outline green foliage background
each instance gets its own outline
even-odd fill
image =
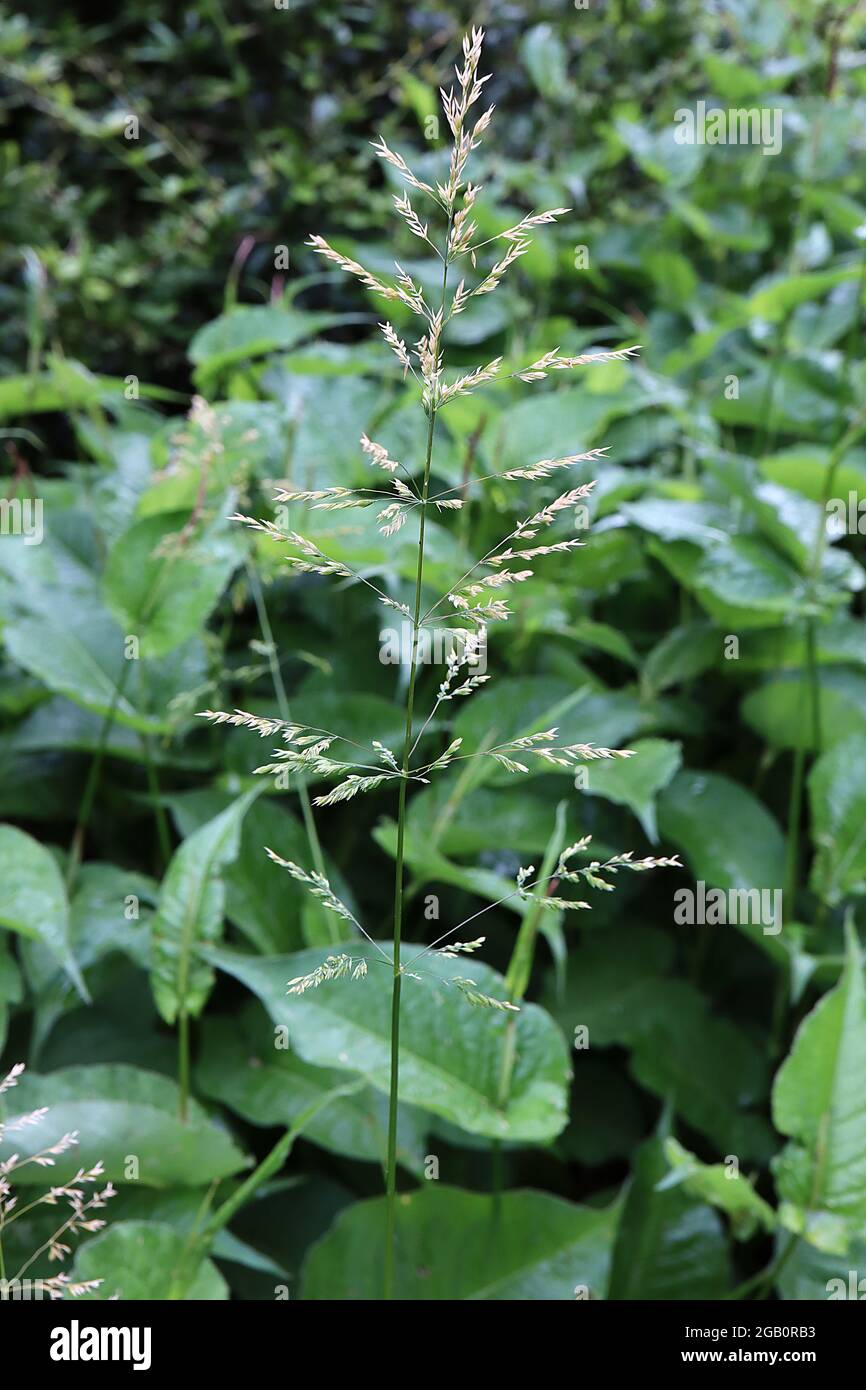
[[[557,227],[544,227],[503,288],[454,323],[452,365],[641,343],[640,359],[468,396],[451,407],[434,469],[441,486],[597,446],[610,449],[598,476],[586,548],[548,561],[514,599],[515,619],[491,637],[491,682],[433,734],[509,737],[556,723],[576,740],[636,749],[629,764],[591,768],[585,790],[563,775],[448,777],[410,800],[408,937],[432,939],[424,903],[438,895],[441,930],[507,893],[520,864],[541,863],[554,835],[592,835],[594,852],[680,853],[685,870],[627,877],[585,913],[543,918],[509,1097],[496,1096],[504,1019],[406,985],[398,1290],[403,1298],[718,1298],[730,1293],[820,1299],[866,1256],[866,1022],[860,949],[866,881],[866,628],[863,615],[866,458],[862,331],[866,290],[866,26],[860,7],[787,0],[448,5],[191,3],[5,9],[0,20],[2,317],[0,404],[6,497],[44,499],[45,541],[0,536],[0,1040],[6,1062],[29,1061],[5,1114],[51,1105],[51,1126],[83,1134],[74,1163],[101,1158],[119,1189],[107,1231],[82,1243],[74,1268],[126,1297],[168,1298],[200,1214],[316,1100],[347,1081],[361,1084],[316,1114],[283,1168],[224,1230],[185,1284],[187,1297],[352,1299],[379,1296],[388,993],[377,973],[289,1000],[284,987],[333,945],[322,917],[262,850],[311,864],[298,797],[251,776],[267,745],[194,719],[203,707],[277,712],[267,620],[294,718],[393,746],[403,723],[401,670],[378,661],[382,612],[361,587],[290,575],[275,544],[227,523],[233,510],[266,515],[274,479],[317,488],[359,482],[362,431],[419,467],[418,411],[376,339],[381,305],[323,267],[302,243],[314,231],[376,270],[393,255],[392,191],[367,143],[380,131],[424,177],[442,165],[436,90],[469,22],[485,23],[496,119],[474,175],[484,183],[483,236],[550,205],[573,208]],[[392,798],[374,795],[315,815],[329,877],[374,935],[387,939],[395,836]],[[492,483],[482,499],[431,526],[430,583],[441,590],[556,485]],[[358,513],[308,514],[298,526],[402,598],[415,570],[411,528],[388,543]],[[678,145],[674,111],[697,103],[782,111],[784,147]],[[713,889],[784,889],[783,928],[678,925],[672,895],[698,881]],[[499,994],[525,904],[516,899],[488,914],[482,984]],[[190,1017],[193,1100],[180,1118],[174,1020]],[[843,498],[854,528],[825,535],[825,502]],[[400,232],[397,257],[423,281],[419,244]],[[185,931],[200,948],[177,970]],[[212,405],[185,420],[193,391]],[[424,674],[428,704],[441,673]]]

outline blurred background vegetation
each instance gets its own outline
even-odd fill
[[[856,7],[804,0],[779,3],[613,0],[579,9],[569,3],[443,6],[286,2],[286,8],[238,0],[196,0],[178,14],[155,0],[131,7],[68,4],[57,14],[4,7],[0,46],[4,122],[2,202],[3,366],[14,372],[53,349],[101,371],[188,387],[186,348],[194,332],[236,294],[242,269],[244,299],[261,302],[274,292],[274,246],[289,246],[293,276],[320,269],[301,247],[310,229],[379,239],[390,203],[380,169],[370,162],[369,141],[379,131],[430,152],[446,143],[444,130],[424,143],[437,109],[441,54],[471,19],[486,25],[498,115],[498,140],[483,155],[488,188],[502,207],[568,202],[575,216],[527,262],[524,282],[487,337],[535,320],[552,305],[586,327],[627,315],[636,323],[661,312],[682,332],[725,291],[747,288],[761,273],[792,262],[810,269],[826,263],[830,249],[813,224],[850,238],[859,165],[860,65],[848,62]],[[773,96],[786,114],[783,159],[763,160],[750,152],[677,147],[672,140],[672,111],[709,94],[725,107]],[[592,249],[589,274],[574,274],[573,246],[583,241]],[[819,206],[816,179],[835,195]],[[128,116],[137,118],[139,134],[128,139]]]

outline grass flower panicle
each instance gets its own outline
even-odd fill
[[[512,611],[498,592],[533,578],[524,561],[575,551],[585,541],[572,536],[527,546],[543,529],[554,527],[591,494],[592,481],[567,488],[528,516],[424,610],[426,524],[431,507],[438,513],[465,509],[470,489],[493,479],[510,482],[544,480],[581,464],[603,462],[608,450],[597,448],[533,462],[431,494],[437,417],[454,399],[513,379],[534,384],[557,372],[630,359],[640,350],[634,346],[567,356],[554,347],[527,365],[508,371],[502,356],[448,379],[445,346],[448,323],[475,299],[493,292],[531,247],[531,233],[567,215],[566,207],[534,212],[480,243],[474,211],[481,189],[466,178],[470,157],[491,124],[493,106],[471,118],[490,76],[479,75],[484,33],[477,27],[464,37],[455,86],[440,95],[452,138],[447,177],[434,185],[415,176],[406,159],[379,138],[373,143],[374,152],[433,206],[421,212],[406,192],[394,196],[395,213],[410,233],[434,251],[442,267],[438,298],[395,261],[392,277],[385,279],[313,234],[307,245],[380,298],[399,302],[422,322],[417,342],[409,346],[389,321],[378,325],[402,372],[417,383],[427,426],[423,468],[419,476],[364,433],[359,446],[372,465],[390,476],[389,488],[335,486],[277,491],[277,504],[330,511],[382,502],[376,517],[382,536],[392,538],[418,513],[415,580],[405,602],[391,596],[343,559],[328,554],[317,541],[277,522],[238,515],[237,520],[289,546],[287,563],[299,573],[353,580],[370,588],[384,604],[409,618],[414,638],[407,677],[403,747],[397,754],[373,740],[370,762],[331,757],[332,744],[341,745],[339,734],[293,726],[242,712],[203,712],[213,722],[246,727],[264,738],[279,733],[287,746],[256,771],[270,775],[282,771],[342,779],[328,792],[315,797],[315,806],[328,807],[394,784],[398,796],[392,949],[384,954],[393,974],[388,1141],[386,1163],[385,1297],[393,1296],[401,999],[403,977],[423,978],[402,964],[407,787],[410,782],[424,784],[458,760],[492,758],[506,771],[526,775],[532,762],[568,770],[590,760],[629,758],[632,752],[563,740],[555,727],[487,747],[464,748],[462,738],[452,739],[433,760],[416,760],[417,747],[440,708],[456,697],[470,697],[489,677],[470,668],[489,623],[508,621]],[[515,895],[543,908],[584,909],[589,904],[537,890],[558,882],[610,891],[615,873],[678,865],[676,858],[635,860],[627,853],[575,869],[570,861],[589,844],[584,840],[562,852],[555,873],[533,880],[533,870],[521,870]],[[417,639],[434,614],[447,602],[466,635],[462,651],[450,654],[431,712],[416,730],[415,709],[419,668]],[[458,989],[469,1005],[509,1015],[505,1088],[514,1065],[514,1018],[520,1003],[487,995],[470,977],[436,975],[435,984]],[[331,954],[314,970],[289,982],[288,993],[299,994],[338,979],[364,980],[366,960]],[[329,910],[351,921],[368,940],[373,940],[319,872],[310,873],[268,849],[269,854]],[[412,958],[431,952],[446,962],[478,951],[485,938],[440,945],[467,923],[459,923]],[[449,273],[464,257],[469,265],[449,299]],[[504,247],[485,269],[478,269],[484,249],[499,242]],[[527,937],[522,931],[514,951],[525,960]]]

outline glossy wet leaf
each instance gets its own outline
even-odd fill
[[[69,1179],[83,1166],[89,1168],[103,1161],[106,1179],[120,1185],[130,1181],[153,1187],[194,1186],[238,1172],[244,1165],[244,1156],[225,1129],[213,1123],[199,1105],[191,1103],[186,1124],[178,1119],[179,1097],[177,1085],[171,1079],[129,1066],[96,1064],[62,1069],[44,1076],[30,1071],[3,1097],[5,1121],[47,1106],[50,1112],[39,1124],[15,1130],[15,1150],[24,1156],[39,1152],[68,1132],[78,1131],[80,1144],[57,1158],[50,1177],[54,1183]],[[44,1170],[29,1164],[16,1173],[15,1183],[44,1183]]]
[[[141,1300],[158,1301],[170,1298],[172,1274],[180,1266],[186,1244],[183,1236],[171,1226],[155,1221],[118,1221],[82,1245],[75,1258],[73,1278],[81,1281],[99,1279],[103,1281],[98,1290],[85,1296],[83,1301],[117,1299],[121,1302]],[[200,1264],[184,1296],[187,1301],[221,1301],[229,1298],[228,1285],[212,1261],[204,1260]]]
[[[116,541],[108,557],[104,580],[106,601],[125,632],[138,636],[142,656],[163,656],[198,632],[209,616],[242,556],[241,541],[237,528],[231,533],[225,525],[207,527],[189,525],[186,513],[162,513],[135,521]]]
[[[866,889],[866,737],[858,735],[841,741],[814,764],[809,777],[809,793],[812,818],[812,834],[816,849],[811,878],[812,887],[827,903],[836,904],[848,895],[861,895]]]
[[[780,1197],[804,1213],[818,1211],[850,1223],[853,1233],[866,1215],[866,1095],[862,1083],[866,1059],[866,1001],[860,952],[850,932],[845,968],[837,986],[823,997],[801,1023],[787,1058],[776,1076],[772,1097],[774,1125],[790,1139],[775,1165]]]
[[[407,1002],[401,1030],[400,1097],[408,1103],[441,1116],[472,1133],[501,1138],[541,1141],[555,1137],[566,1120],[566,1086],[570,1071],[565,1042],[550,1016],[536,1005],[526,1004],[516,1016],[517,1054],[510,1097],[504,1107],[498,1100],[500,1053],[508,1020],[503,1014],[471,1006],[458,989],[437,983],[454,975],[471,977],[483,993],[505,999],[503,978],[480,962],[437,959],[427,955],[416,964],[422,980],[405,979],[403,989]],[[282,957],[252,958],[225,951],[208,951],[209,961],[234,976],[260,997],[275,1023],[287,1025],[291,1046],[300,1058],[319,1067],[336,1067],[364,1075],[380,1091],[387,1092],[389,1083],[391,972],[371,945],[352,945],[352,955],[368,960],[368,975],[362,980],[335,980],[297,996],[286,995],[287,981],[310,972],[327,954],[320,949]],[[408,946],[403,954],[408,967],[416,949]]]
[[[708,1206],[681,1190],[659,1191],[659,1183],[667,1170],[661,1140],[653,1138],[640,1147],[634,1157],[631,1181],[627,1190],[617,1235],[609,1295],[612,1300],[684,1300],[720,1298],[729,1284],[729,1267],[726,1244],[718,1217]]]
[[[773,1209],[755,1190],[752,1179],[740,1172],[737,1156],[732,1156],[723,1164],[704,1164],[674,1139],[669,1137],[664,1144],[664,1157],[670,1166],[670,1172],[659,1182],[664,1191],[683,1190],[695,1198],[699,1198],[725,1213],[730,1220],[733,1233],[737,1239],[748,1240],[760,1229],[772,1231],[775,1225],[775,1214]]]
[[[395,1295],[404,1300],[494,1301],[523,1300],[573,1300],[577,1297],[605,1298],[619,1210],[616,1206],[594,1209],[578,1206],[541,1192],[509,1191],[498,1198],[432,1183],[412,1193],[403,1194],[398,1201]],[[384,1199],[358,1203],[338,1217],[330,1232],[312,1248],[304,1268],[303,1297],[309,1300],[373,1300],[381,1298]]]
[[[656,796],[671,781],[682,762],[681,745],[662,739],[632,740],[631,750],[635,756],[626,760],[597,761],[588,768],[586,788],[590,795],[597,795],[626,806],[633,811],[650,840],[657,841]]]
[[[290,1127],[311,1103],[347,1080],[345,1071],[313,1066],[300,1058],[257,1005],[252,1005],[235,1020],[213,1019],[205,1022],[195,1080],[205,1096],[222,1103],[254,1125]],[[341,1097],[320,1112],[304,1130],[304,1138],[332,1152],[370,1163],[384,1163],[387,1134],[387,1103],[380,1091],[367,1087],[352,1095]],[[398,1134],[398,1160],[416,1174],[423,1172],[425,1118],[408,1106],[401,1108]]]
[[[3,824],[0,828],[0,880],[4,884],[0,902],[0,926],[43,944],[61,966],[82,995],[86,995],[79,967],[73,955],[70,940],[69,906],[64,881],[56,859],[43,845],[14,826]]]
[[[151,983],[156,1004],[166,1022],[172,1023],[181,1012],[195,1017],[204,1006],[214,983],[213,972],[198,954],[201,944],[217,942],[224,926],[225,886],[221,871],[238,853],[242,817],[259,792],[255,789],[242,795],[226,809],[188,837],[174,854],[161,887],[157,912],[152,931],[152,960]]]

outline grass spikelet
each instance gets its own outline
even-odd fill
[[[288,995],[300,995],[329,981],[348,977],[356,981],[367,976],[367,961],[362,958],[355,958],[345,954],[334,956],[328,956],[324,962],[307,975],[296,977],[288,982],[287,991]]]

